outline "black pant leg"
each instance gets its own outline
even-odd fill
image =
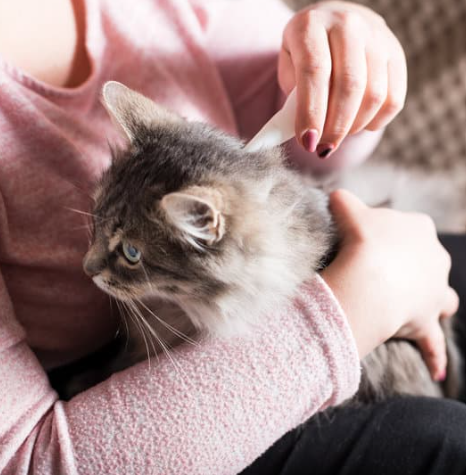
[[[452,286],[458,293],[463,303],[466,304],[466,235],[440,235],[439,238],[443,245],[451,255],[452,259],[452,267],[450,277],[450,282]],[[465,307],[463,304],[460,308],[461,315],[464,315]]]
[[[462,350],[465,357],[466,355],[466,235],[444,235],[439,238],[452,257],[452,267],[450,275],[450,284],[456,291],[460,298],[460,306],[456,316],[455,327],[455,332],[459,346]],[[462,400],[466,402],[466,388],[464,388]],[[466,382],[466,373],[465,380]]]
[[[242,475],[395,475],[453,475],[466,474],[466,405],[456,401],[441,399],[409,397],[399,397],[372,405],[339,407],[313,417],[302,427],[282,438],[267,452],[242,473]],[[288,453],[288,458],[274,465],[276,454],[281,451]]]

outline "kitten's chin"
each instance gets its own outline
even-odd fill
[[[245,336],[251,334],[258,326],[260,319],[256,319],[246,318],[250,316],[247,312],[238,312],[238,314],[229,314],[222,309],[216,302],[211,301],[209,305],[180,299],[175,303],[183,309],[193,325],[199,332],[223,339],[228,339],[239,336]]]
[[[92,277],[94,284],[100,289],[109,295],[119,300],[124,301],[133,301],[135,297],[134,295],[124,291],[115,288],[107,283],[107,281],[100,275]]]
[[[113,294],[110,291],[108,286],[101,275],[95,275],[97,276],[93,276],[92,279],[95,285],[102,290],[107,293]]]

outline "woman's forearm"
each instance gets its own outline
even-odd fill
[[[356,391],[359,380],[359,359],[352,335],[343,313],[326,284],[318,277],[300,290],[300,294],[292,306],[271,317],[251,335],[227,341],[209,340],[196,346],[184,345],[169,358],[161,357],[160,361],[144,362],[114,375],[108,380],[65,403],[58,400],[46,381],[45,374],[24,342],[0,352],[0,368],[15,369],[2,374],[0,407],[9,407],[9,427],[0,425],[2,445],[1,473],[64,473],[149,473],[234,474],[246,467],[281,436],[319,410],[348,398]]]

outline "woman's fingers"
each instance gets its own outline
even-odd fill
[[[329,85],[332,66],[332,61],[327,36],[327,32],[319,18],[319,13],[311,10],[304,15],[296,18],[297,23],[291,28],[286,28],[284,36],[284,50],[288,49],[292,59],[296,81],[298,106],[295,124],[295,131],[305,149],[310,152],[314,152],[323,130],[326,116],[329,92]]]
[[[278,62],[278,80],[280,87],[287,97],[289,95],[296,85],[296,81],[295,76],[293,63],[289,52],[282,47],[279,53]]]
[[[366,88],[360,109],[349,132],[350,134],[354,134],[364,129],[375,117],[383,105],[387,97],[388,89],[388,63],[387,54],[384,48],[376,48],[369,46],[366,50],[367,65],[368,71],[368,78]]]
[[[388,63],[387,70],[388,86],[386,99],[384,103],[377,114],[373,119],[365,128],[372,131],[380,129],[388,125],[403,108],[407,90],[407,72],[405,56],[401,47],[397,42],[393,53]]]
[[[365,32],[364,25],[357,14],[348,13],[345,22],[341,25],[337,25],[329,31],[329,37],[332,61],[332,81],[327,115],[324,130],[316,152],[322,158],[327,157],[341,142],[349,132],[360,109],[367,83],[367,68],[365,50]]]
[[[432,377],[436,381],[443,381],[446,376],[447,359],[445,335],[438,322],[437,322],[429,329],[429,333],[424,337],[416,341],[423,356],[424,361],[428,367]]]
[[[443,330],[440,325],[437,319],[429,329],[429,332],[423,337],[417,340],[418,346],[428,367],[432,377],[435,381],[442,381],[446,378],[447,358],[445,335]],[[444,304],[441,310],[440,318],[448,318],[453,316],[459,308],[459,297],[453,288],[447,287]]]
[[[296,14],[285,29],[282,48],[279,57],[278,75],[281,87],[287,95],[296,86],[298,104],[295,122],[296,139],[310,152],[316,151],[321,158],[329,156],[348,134],[353,134],[363,129],[376,130],[383,128],[399,113],[404,103],[407,85],[406,61],[402,47],[380,16],[368,9],[348,3],[336,2],[320,2]]]
[[[339,189],[331,193],[330,198],[330,208],[336,224],[341,236],[346,237],[344,236],[351,235],[353,240],[356,240],[360,238],[360,234],[358,230],[358,223],[360,220],[360,214],[369,209],[367,205],[356,196],[347,190]]]
[[[459,297],[454,288],[448,287],[444,306],[441,314],[441,318],[449,318],[453,316],[458,310],[459,306]]]

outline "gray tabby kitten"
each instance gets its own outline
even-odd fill
[[[183,334],[195,337],[202,331],[226,337],[245,330],[251,325],[266,324],[266,315],[290,299],[300,284],[310,279],[323,265],[337,241],[326,195],[286,165],[285,158],[279,148],[246,153],[241,142],[204,124],[188,122],[119,83],[111,82],[104,86],[103,101],[111,117],[124,133],[130,145],[114,153],[113,163],[103,176],[95,195],[93,242],[84,260],[84,269],[99,287],[129,307],[137,325],[143,325],[153,336],[165,338],[169,347],[178,344]],[[395,394],[411,394],[435,396],[456,396],[458,367],[452,353],[447,384],[441,386],[433,382],[419,353],[412,344],[402,341],[389,341],[363,361],[364,375],[357,399],[367,401]],[[148,298],[164,302],[163,307],[157,306],[157,315],[153,314]],[[136,352],[125,365],[142,356]],[[149,324],[147,319],[151,316],[156,318]]]

